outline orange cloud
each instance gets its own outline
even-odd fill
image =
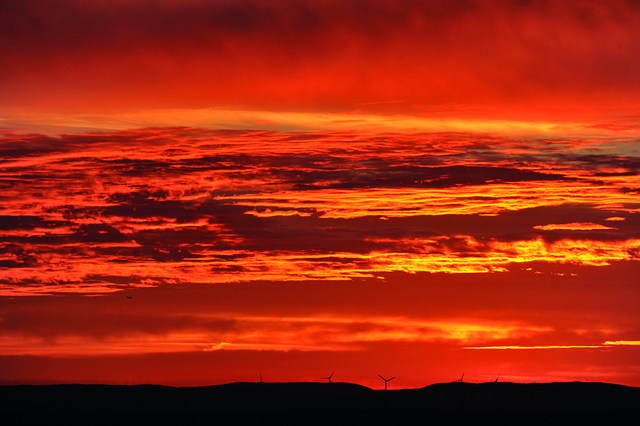
[[[589,223],[581,223],[573,222],[575,223],[560,224],[556,224],[542,225],[534,226],[534,229],[547,230],[600,230],[617,229],[597,224]]]
[[[197,329],[190,329],[161,333],[149,333],[133,332],[98,337],[75,335],[61,335],[45,339],[31,336],[3,334],[0,339],[4,355],[62,355],[66,356],[124,354],[162,353],[194,351],[236,350],[305,351],[343,351],[364,350],[364,345],[373,342],[429,342],[446,341],[466,344],[532,336],[553,331],[551,327],[542,327],[508,322],[468,321],[452,320],[430,321],[395,318],[283,317],[285,318],[244,316],[234,318],[235,325],[227,329],[216,331]],[[225,317],[220,317],[218,321],[226,321]],[[217,320],[210,316],[208,320]]]
[[[63,135],[59,137],[7,132],[0,147],[7,160],[0,167],[7,184],[0,205],[5,224],[0,229],[3,242],[0,261],[5,268],[1,284],[3,294],[37,294],[51,292],[111,292],[121,285],[90,277],[135,276],[135,286],[171,281],[209,283],[265,279],[290,281],[312,279],[342,280],[376,276],[394,271],[463,273],[504,272],[512,263],[547,262],[556,264],[601,265],[637,259],[638,243],[633,233],[634,222],[619,220],[616,229],[597,222],[635,214],[638,195],[628,187],[634,184],[637,165],[631,158],[604,154],[597,157],[570,152],[575,146],[565,141],[523,141],[466,133],[369,135],[350,132],[285,133],[262,131],[222,131],[182,128],[167,128],[105,133]],[[541,218],[529,219],[529,210],[575,211],[587,221],[568,214],[540,226]],[[498,224],[507,216],[515,219],[512,225]],[[515,147],[529,154],[503,153]]]
[[[640,341],[606,341],[598,345],[550,345],[528,346],[513,345],[495,346],[474,346],[464,347],[464,349],[493,349],[497,350],[514,349],[592,349],[603,348],[613,346],[640,346]]]

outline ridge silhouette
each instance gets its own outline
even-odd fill
[[[0,386],[1,414],[19,414],[24,421],[60,419],[69,424],[84,424],[101,419],[127,424],[175,422],[209,420],[214,416],[227,419],[296,418],[337,422],[361,419],[379,420],[381,416],[403,420],[416,416],[425,420],[445,420],[449,423],[456,421],[486,419],[498,424],[521,421],[559,419],[567,421],[600,419],[609,421],[640,413],[640,388],[595,382],[524,384],[505,382],[469,383],[465,382],[439,383],[415,389],[375,390],[360,385],[341,382],[331,382],[331,406],[327,406],[327,382],[269,383],[261,381],[198,387],[175,387],[155,385],[32,385]],[[464,387],[464,412],[460,408],[460,387]],[[499,410],[496,402],[499,397]]]

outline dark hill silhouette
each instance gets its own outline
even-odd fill
[[[20,422],[61,420],[68,424],[210,424],[222,420],[265,420],[293,421],[308,424],[344,424],[366,420],[377,424],[380,420],[399,421],[443,421],[454,424],[477,420],[489,420],[494,424],[527,424],[547,420],[571,421],[620,419],[640,413],[640,388],[601,383],[567,383],[521,384],[504,382],[475,384],[457,382],[431,385],[420,389],[376,390],[350,383],[240,383],[204,387],[174,387],[154,385],[121,386],[115,385],[92,385],[0,386],[0,413],[5,419],[20,415]]]

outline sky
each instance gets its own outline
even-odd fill
[[[447,1],[69,0],[26,2],[10,0],[0,3],[0,219],[0,384],[96,383],[195,386],[261,380],[276,382],[322,381],[324,377],[384,389],[380,375],[397,377],[388,388],[413,388],[454,380],[532,382],[599,381],[640,387],[640,3],[633,1]]]

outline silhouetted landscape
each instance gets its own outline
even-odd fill
[[[623,419],[640,411],[640,388],[593,382],[531,384],[501,383],[450,383],[436,384],[417,389],[376,390],[350,383],[251,383],[242,382],[204,387],[176,387],[153,385],[122,386],[118,385],[21,385],[0,387],[1,411],[5,419],[19,415],[21,422],[61,420],[68,424],[213,424],[229,420],[274,420],[319,424],[327,421],[332,424],[365,421],[376,423],[386,420],[397,422],[425,423],[446,421],[448,425],[477,420],[490,420],[494,423],[532,424],[544,420],[558,420],[562,421]]]

